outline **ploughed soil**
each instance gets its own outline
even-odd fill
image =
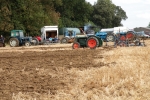
[[[88,48],[82,48],[77,50],[73,50],[71,46],[71,44],[62,44],[56,45],[58,44],[54,45],[39,46],[23,47],[6,47],[0,48],[0,100],[11,100],[13,95],[13,94],[21,92],[26,93],[47,93],[50,91],[51,94],[55,94],[57,90],[66,89],[67,91],[68,86],[67,82],[68,83],[73,85],[73,79],[70,79],[66,80],[66,77],[69,77],[69,75],[66,71],[72,68],[76,68],[80,70],[82,70],[86,69],[90,67],[100,67],[105,66],[103,62],[96,63],[98,64],[93,64],[94,59],[100,59],[104,57],[101,54],[105,51],[113,49],[112,47],[105,47],[107,48],[102,47],[92,50]]]

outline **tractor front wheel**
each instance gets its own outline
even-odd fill
[[[89,47],[91,49],[96,49],[94,48],[98,47],[99,43],[98,39],[95,37],[89,37],[87,40],[87,44],[86,42],[88,48]]]
[[[31,44],[29,41],[26,41],[25,43],[25,47],[26,45],[27,47],[32,45]]]
[[[78,42],[74,42],[72,46],[73,49],[76,49],[80,48],[80,43]]]
[[[65,37],[61,39],[61,43],[68,43],[68,40],[70,40],[66,37]]]
[[[18,47],[19,45],[19,40],[16,38],[11,38],[9,41],[9,45],[12,47]]]

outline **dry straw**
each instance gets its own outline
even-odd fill
[[[56,94],[49,94],[51,93],[43,94],[38,94],[39,98],[32,98],[30,94],[22,93],[14,94],[12,98],[14,100],[148,100],[150,97],[150,47],[148,44],[147,47],[119,47],[111,50],[103,51],[103,53],[99,52],[100,48],[94,51],[98,53],[96,54],[102,56],[102,58],[94,58],[93,62],[93,65],[97,67],[92,67],[92,66],[81,70],[77,68],[73,68],[67,69],[63,72],[65,73],[57,73],[57,76],[63,76],[68,87],[60,90],[58,90]],[[43,73],[48,73],[48,70],[40,69]],[[103,62],[103,66],[99,66],[101,62]],[[70,65],[73,65],[75,63],[70,62]],[[56,76],[55,72],[53,76]],[[62,69],[58,69],[59,71]],[[74,80],[72,81],[69,80]]]

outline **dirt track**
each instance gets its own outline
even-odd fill
[[[55,94],[56,91],[60,89],[68,89],[68,83],[73,85],[74,84],[74,80],[72,78],[68,78],[70,77],[66,70],[68,70],[72,68],[76,68],[80,70],[82,70],[89,67],[97,67],[104,66],[104,62],[101,62],[94,64],[93,60],[102,58],[104,57],[100,54],[104,51],[103,48],[99,48],[95,50],[85,49],[73,50],[71,49],[71,45],[67,45],[52,45],[48,46],[28,47],[24,47],[12,48],[8,47],[0,49],[0,81],[1,79],[0,86],[0,100],[11,100],[12,98],[13,93],[23,92],[24,93],[28,92],[35,93],[40,93],[40,94],[49,92],[49,90],[51,94]],[[111,48],[105,48],[106,49],[105,50],[109,50]],[[75,78],[77,76],[71,76]]]

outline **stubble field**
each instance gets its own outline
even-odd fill
[[[72,50],[71,44],[48,45],[44,46],[23,47],[11,48],[10,47],[0,48],[0,100],[149,100],[150,96],[150,40],[146,40],[146,47],[139,46],[125,47],[120,47],[114,48],[110,45],[106,47],[101,47],[94,50],[91,50],[87,48],[75,50]]]

